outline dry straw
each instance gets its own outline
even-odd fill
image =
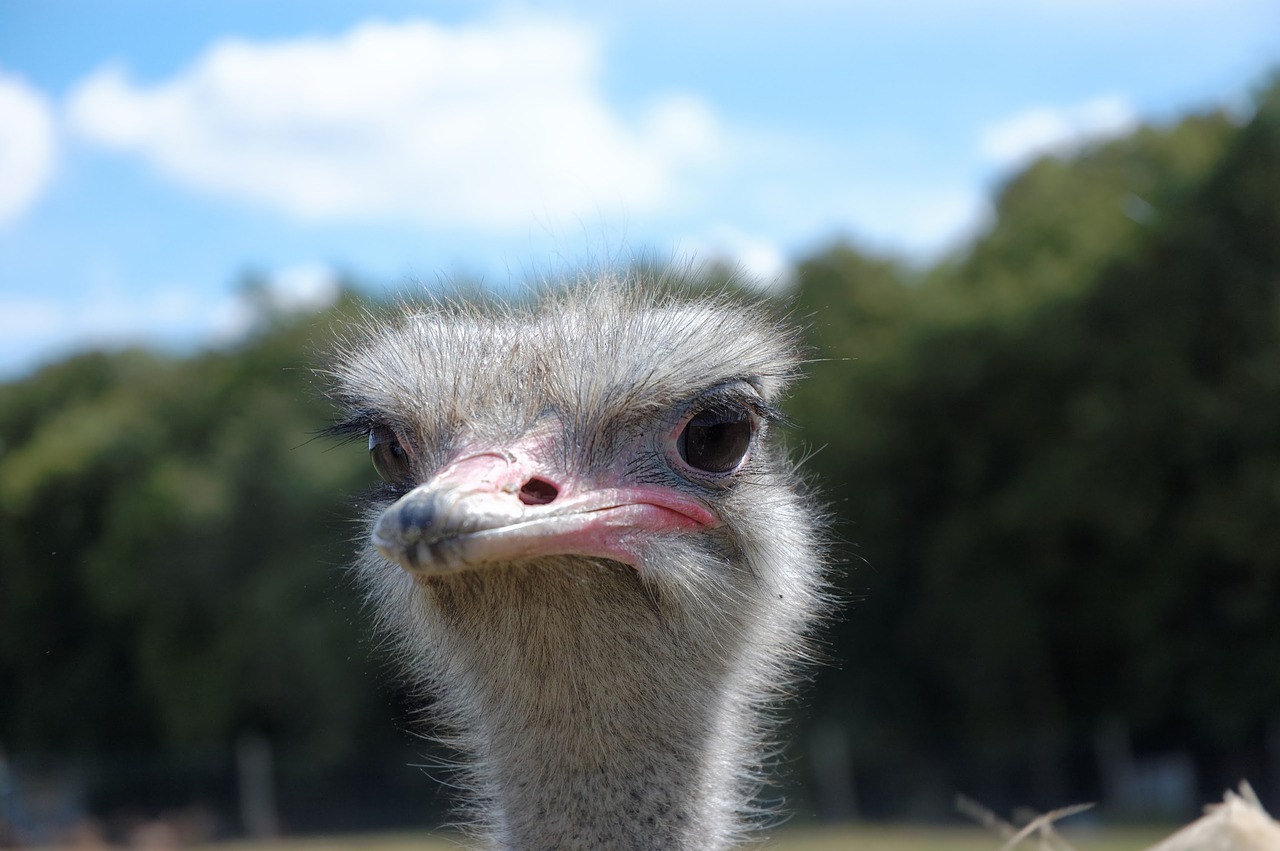
[[[1241,782],[1238,793],[1227,790],[1222,803],[1206,806],[1204,815],[1147,851],[1280,851],[1280,825],[1267,814],[1251,786],[1246,782]],[[1006,840],[1000,851],[1012,851],[1020,847],[1033,847],[1041,851],[1078,851],[1055,830],[1055,822],[1092,808],[1092,804],[1070,806],[1042,814],[1030,813],[1018,819],[1024,826],[1018,827],[1000,818],[987,808],[969,798],[958,796],[956,804],[959,811]]]

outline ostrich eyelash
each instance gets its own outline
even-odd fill
[[[377,415],[367,409],[356,409],[343,418],[320,431],[319,435],[337,440],[341,444],[355,443],[367,440],[371,431],[380,428],[394,428],[385,418]]]
[[[785,424],[789,422],[787,416],[776,406],[764,400],[754,393],[743,390],[740,384],[746,382],[734,382],[716,387],[702,394],[685,407],[685,410],[699,411],[715,414],[731,414],[742,407],[746,407],[763,422]]]

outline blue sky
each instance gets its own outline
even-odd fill
[[[768,282],[784,283],[794,259],[838,236],[924,260],[955,246],[982,225],[992,187],[1027,159],[1218,105],[1245,110],[1249,91],[1280,64],[1280,5],[1271,0],[918,0],[912,3],[819,2],[473,3],[94,0],[0,0],[0,379],[81,347],[148,343],[181,350],[235,338],[250,318],[236,285],[247,270],[267,277],[280,304],[306,306],[331,296],[335,271],[393,288],[477,275],[495,287],[648,254],[680,260],[729,260]]]

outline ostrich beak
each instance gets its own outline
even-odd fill
[[[542,556],[568,555],[607,558],[641,569],[648,542],[656,534],[686,533],[719,525],[719,519],[701,502],[672,488],[624,482],[618,472],[607,472],[593,480],[564,474],[550,475],[531,459],[511,451],[485,451],[457,459],[428,482],[413,489],[386,510],[375,525],[371,541],[380,554],[412,574],[435,575],[488,564],[513,562]]]

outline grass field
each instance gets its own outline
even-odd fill
[[[758,848],[769,851],[999,851],[1002,843],[997,837],[978,829],[941,829],[914,827],[871,827],[801,828],[779,831],[771,841]],[[464,847],[455,836],[424,834],[382,834],[376,835],[280,840],[272,842],[236,842],[211,846],[211,851],[457,851]],[[1063,831],[1077,851],[1142,851],[1168,835],[1173,830],[1134,830]],[[1020,847],[1030,850],[1037,846],[1029,841]]]

